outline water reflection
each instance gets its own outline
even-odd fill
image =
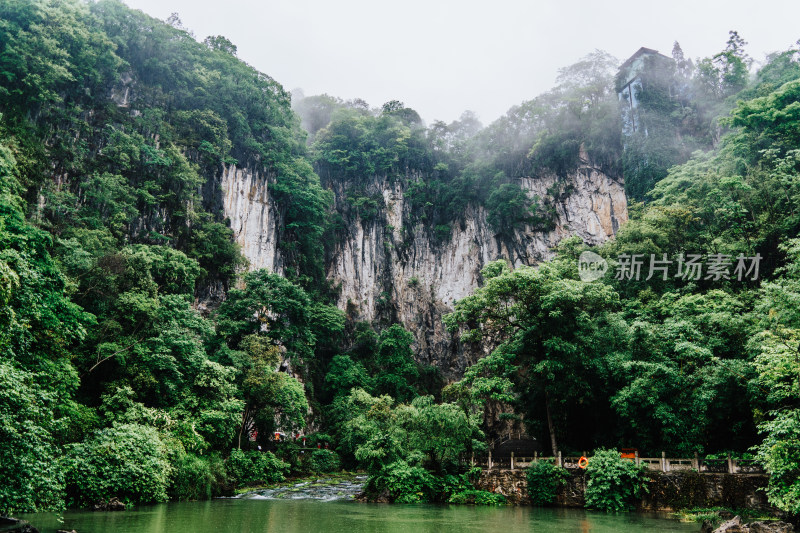
[[[677,531],[696,532],[699,526],[640,514],[609,515],[576,509],[539,509],[527,507],[492,507],[367,504],[294,500],[287,501],[240,499],[226,499],[204,502],[172,503],[138,508],[132,511],[112,513],[67,512],[61,524],[55,515],[29,515],[24,517],[44,533],[54,533],[58,529],[74,529],[80,533],[195,533],[199,532],[234,533],[418,533],[487,532],[510,533],[531,532],[630,533],[646,531],[661,532]]]

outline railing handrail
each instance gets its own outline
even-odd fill
[[[663,451],[661,457],[639,457],[637,452],[633,458],[625,458],[649,470],[666,472],[694,470],[698,472],[717,473],[764,473],[763,469],[755,459],[734,459],[730,455],[726,458],[702,458],[696,454],[694,458],[676,457],[667,457]],[[513,451],[509,457],[493,458],[490,450],[488,457],[483,457],[477,462],[473,456],[472,464],[478,466],[485,466],[491,469],[493,466],[510,464],[512,470],[517,466],[525,466],[540,461],[548,461],[564,467],[576,467],[580,457],[576,456],[562,456],[560,452],[557,456],[539,456],[537,452],[534,456],[523,456],[515,457]],[[591,462],[592,456],[587,455],[587,459]]]

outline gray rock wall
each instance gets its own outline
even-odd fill
[[[372,177],[357,184],[362,193],[382,200],[376,216],[364,221],[347,203],[347,193],[355,184],[340,182],[325,184],[334,192],[336,209],[342,216],[346,226],[330,244],[326,265],[328,278],[341,287],[337,305],[356,320],[393,322],[397,320],[415,335],[415,354],[420,362],[437,366],[447,380],[458,379],[466,368],[483,354],[470,352],[457,344],[443,326],[442,315],[452,310],[454,302],[469,295],[479,285],[481,269],[490,261],[505,258],[515,266],[536,264],[553,256],[553,248],[565,237],[577,235],[589,244],[599,244],[612,237],[627,218],[627,203],[622,182],[594,167],[584,154],[582,164],[572,175],[558,183],[563,192],[555,202],[556,219],[552,231],[541,231],[529,226],[516,228],[511,236],[497,236],[487,220],[487,212],[482,206],[469,206],[459,221],[453,224],[448,238],[435,238],[432,230],[420,223],[405,229],[403,224],[413,219],[405,194],[406,187],[416,177],[400,180]],[[269,178],[231,165],[224,169],[220,185],[224,213],[252,269],[267,268],[280,273],[284,267],[279,247],[282,226],[281,215],[270,195]],[[519,184],[532,197],[545,198],[558,180],[554,175],[519,179]]]

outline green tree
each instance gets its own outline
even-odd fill
[[[617,358],[625,347],[626,329],[612,312],[619,304],[619,297],[612,288],[600,282],[586,283],[577,280],[576,263],[563,258],[536,268],[521,267],[511,272],[490,267],[483,271],[485,283],[470,296],[457,302],[454,312],[444,318],[450,330],[460,331],[461,340],[468,343],[490,338],[499,343],[489,356],[482,359],[466,372],[463,383],[479,399],[514,403],[532,419],[539,418],[543,406],[547,429],[553,454],[558,451],[558,423],[564,423],[555,416],[565,416],[575,404],[599,401],[598,394],[602,394],[601,377],[607,374],[606,360]],[[568,250],[566,242],[562,253]]]
[[[51,428],[57,423],[53,416],[54,395],[38,386],[35,375],[15,368],[6,361],[0,361],[0,473],[4,480],[0,493],[0,514],[5,516],[23,512],[36,512],[64,509],[64,475],[59,461],[60,451],[54,442]]]
[[[286,348],[288,357],[296,358],[300,361],[308,360],[312,355],[312,348],[315,341],[310,322],[310,314],[311,300],[305,291],[285,278],[262,269],[247,273],[244,277],[244,289],[230,289],[227,298],[220,307],[217,314],[217,328],[219,333],[226,338],[231,346],[237,346],[246,335],[262,333],[275,344],[279,343]]]
[[[250,358],[250,366],[245,370],[242,385],[245,402],[245,406],[238,437],[238,447],[241,448],[242,437],[246,430],[257,429],[262,436],[271,434],[273,430],[279,429],[288,433],[305,426],[305,419],[309,408],[303,385],[295,378],[277,369],[280,358],[280,351],[278,347],[271,344],[266,337],[251,335],[243,339],[242,346]]]
[[[389,396],[374,397],[359,389],[353,389],[348,397],[341,399],[341,428],[339,432],[340,449],[346,453],[352,453],[359,464],[368,471],[367,491],[373,494],[387,493],[394,501],[407,503],[419,501],[446,501],[453,492],[474,489],[469,482],[457,475],[467,452],[481,446],[474,440],[483,437],[479,427],[479,417],[467,415],[459,406],[449,403],[436,404],[430,396],[419,397],[409,404],[395,404]]]
[[[381,394],[388,394],[400,402],[408,402],[418,394],[412,384],[420,374],[416,364],[411,347],[413,336],[400,325],[396,324],[381,332],[378,339],[377,348],[373,361],[375,385],[376,393]]]
[[[335,355],[332,360],[325,378],[325,383],[334,397],[338,395],[347,395],[353,388],[359,388],[368,391],[372,391],[374,387],[374,379],[368,374],[366,369],[362,363],[355,361],[348,355]]]
[[[172,468],[168,460],[166,447],[157,431],[151,427],[134,424],[123,424],[99,431],[84,443],[72,445],[69,458],[70,465],[67,472],[68,488],[74,504],[89,504],[117,497],[122,501],[133,503],[163,502],[167,500],[167,489]]]
[[[235,448],[231,453],[227,461],[228,471],[238,486],[282,482],[288,472],[289,466],[270,452],[243,451]]]
[[[746,53],[744,48],[747,44],[737,31],[730,31],[725,50],[714,56],[713,61],[719,72],[723,94],[734,94],[742,89],[747,84],[749,67],[752,61]]]
[[[780,272],[781,276],[777,280],[762,287],[758,309],[764,330],[750,340],[758,353],[753,363],[758,376],[755,381],[762,391],[766,391],[765,406],[769,411],[761,420],[759,430],[764,436],[764,440],[756,447],[757,457],[770,476],[767,492],[770,502],[785,511],[797,514],[800,510],[800,444],[800,350],[800,317],[797,304],[800,298],[800,241],[793,239],[784,244],[782,248],[789,258],[787,265]]]
[[[447,463],[453,464],[464,460],[469,452],[481,446],[482,433],[478,428],[481,422],[479,416],[466,414],[458,405],[450,403],[436,404],[432,396],[421,396],[414,399],[410,405],[411,409],[399,411],[400,423],[406,427],[409,435],[409,445],[414,449],[425,454],[428,466],[436,473],[441,473]]]
[[[235,369],[209,360],[204,360],[196,375],[191,390],[177,406],[176,413],[181,417],[192,421],[195,430],[212,450],[225,451],[230,449],[239,428],[244,407],[243,400],[239,398],[240,391],[235,382]]]
[[[738,419],[736,413],[751,410],[747,383],[754,373],[742,358],[753,325],[747,305],[739,298],[720,290],[712,290],[702,294],[663,293],[660,298],[642,306],[631,325],[630,358],[618,367],[618,377],[625,377],[610,400],[625,428],[622,432],[623,441],[633,443],[642,449],[655,451],[666,450],[686,457],[698,451],[728,448],[744,449],[755,438],[755,427],[746,419]]]

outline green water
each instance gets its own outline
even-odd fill
[[[61,524],[55,516],[43,514],[23,516],[44,533],[53,533],[58,529],[74,529],[79,533],[194,533],[203,532],[226,533],[385,533],[538,532],[598,532],[639,533],[644,531],[663,532],[675,531],[698,532],[699,526],[642,514],[609,515],[573,509],[541,509],[526,507],[500,507],[496,508],[456,506],[364,504],[349,502],[324,502],[305,500],[288,501],[245,499],[225,499],[205,502],[171,503],[146,507],[124,512],[66,512]]]

